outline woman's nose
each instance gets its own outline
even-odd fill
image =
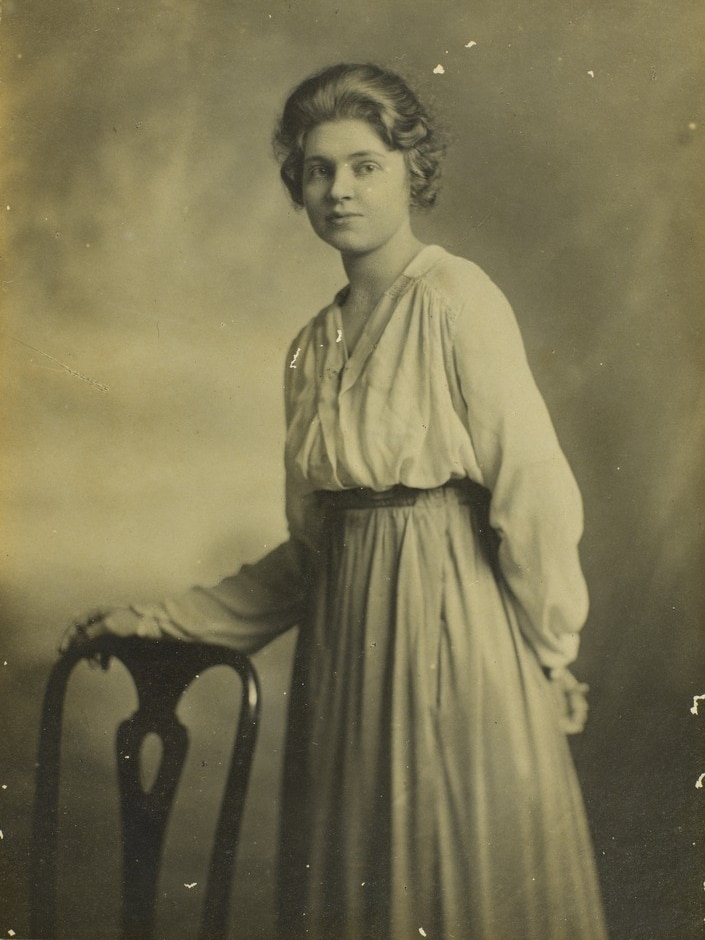
[[[329,197],[334,200],[339,200],[352,196],[354,189],[354,176],[351,168],[346,165],[342,165],[336,169],[331,179],[329,190]]]

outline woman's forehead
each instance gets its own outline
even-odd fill
[[[316,156],[342,157],[369,152],[388,153],[392,151],[383,140],[375,128],[365,120],[353,118],[343,118],[336,120],[324,122],[313,127],[306,135],[304,141],[304,157],[309,158]]]

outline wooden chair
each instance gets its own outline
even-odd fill
[[[105,669],[113,657],[123,662],[134,682],[139,700],[137,711],[118,727],[116,741],[122,832],[122,933],[124,940],[149,940],[153,936],[157,882],[166,827],[188,748],[188,733],[175,714],[181,696],[195,678],[211,666],[226,665],[237,671],[242,683],[242,703],[231,761],[215,834],[207,880],[199,940],[225,940],[237,844],[257,732],[260,707],[259,682],[249,658],[225,647],[207,644],[105,636],[66,651],[52,669],[46,689],[41,724],[36,779],[30,885],[32,938],[51,940],[56,936],[57,843],[60,760],[63,706],[68,681],[74,667],[83,659],[98,659]],[[144,738],[152,732],[160,737],[164,751],[153,787],[146,793],[140,782],[140,757]]]

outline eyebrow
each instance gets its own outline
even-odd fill
[[[359,151],[348,155],[343,159],[348,160],[357,159],[367,157],[372,157],[385,158],[383,153],[371,150],[367,150],[365,151]],[[331,162],[333,158],[323,155],[312,155],[304,159],[304,164],[317,161]]]

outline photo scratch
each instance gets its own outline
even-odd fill
[[[491,217],[495,210],[497,205],[497,201],[496,198],[492,205],[486,213],[482,216],[478,222],[473,225],[473,229],[478,229]]]
[[[698,708],[698,703],[701,701],[705,701],[705,694],[700,695],[693,696],[693,704],[690,710],[691,714],[696,715],[696,717],[699,713]]]
[[[301,347],[298,347],[290,363],[289,368],[296,368],[296,363],[299,356],[301,352]]]
[[[700,789],[704,788],[705,782],[705,773],[704,773],[699,776],[699,777],[697,781],[696,780],[695,788]]]
[[[55,357],[13,336],[14,341],[28,348],[58,365],[69,374],[86,382],[92,387],[100,391],[105,392],[109,392],[109,387],[86,375],[78,371],[73,369]]]

